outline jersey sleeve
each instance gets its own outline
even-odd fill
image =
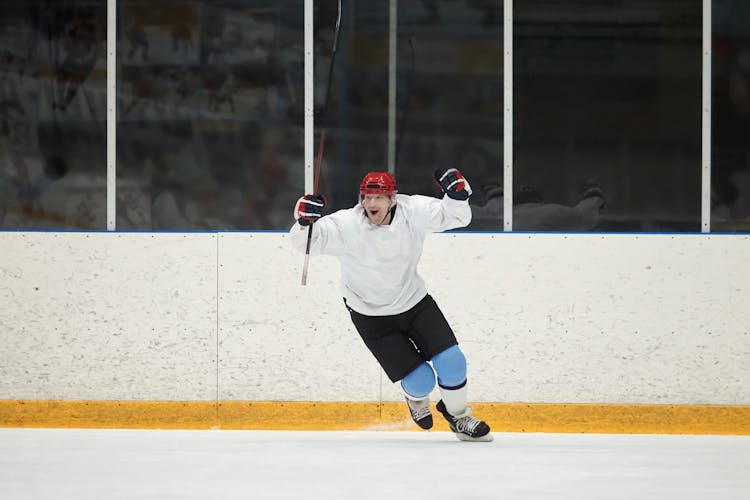
[[[467,200],[455,200],[445,196],[441,199],[428,196],[418,195],[413,195],[410,201],[413,202],[417,221],[425,232],[440,232],[448,230],[467,226],[471,222],[472,216],[471,209]]]
[[[347,210],[342,210],[323,217],[312,225],[312,233],[310,249],[310,255],[342,255],[345,251],[345,241],[344,234],[347,223],[347,219],[349,215]],[[308,232],[310,226],[302,226],[296,222],[290,230],[290,240],[293,248],[304,253],[306,249]]]

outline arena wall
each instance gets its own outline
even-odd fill
[[[123,233],[119,232],[0,232],[0,346],[0,425],[35,425],[35,417],[75,403],[80,416],[83,406],[101,414],[107,404],[162,405],[178,416],[182,407],[206,416],[213,426],[222,426],[221,412],[237,414],[283,402],[287,410],[316,404],[320,410],[345,406],[359,412],[375,408],[381,424],[392,410],[401,418],[402,393],[388,381],[353,329],[340,297],[338,261],[329,257],[311,257],[307,287],[300,284],[303,256],[291,250],[284,232]],[[486,408],[542,409],[550,416],[560,405],[599,411],[603,408],[669,408],[671,416],[682,407],[720,408],[738,418],[729,431],[750,432],[750,375],[750,239],[747,235],[447,233],[428,236],[420,271],[456,333],[469,361],[470,400]],[[235,426],[253,428],[236,416]]]

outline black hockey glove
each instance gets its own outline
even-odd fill
[[[457,200],[467,200],[472,193],[471,187],[468,182],[458,170],[454,168],[451,168],[444,171],[439,170],[435,170],[434,174],[434,178],[444,192],[451,198]]]
[[[294,212],[294,216],[302,226],[307,226],[317,221],[322,216],[326,202],[325,196],[315,195],[303,195],[296,203]]]

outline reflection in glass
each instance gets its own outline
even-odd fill
[[[19,2],[3,2],[0,6],[0,167],[0,229],[106,229],[106,0],[62,2],[33,1]]]
[[[711,225],[712,231],[750,231],[750,40],[750,3],[713,0],[712,89],[712,200]]]
[[[147,4],[135,0],[118,2],[118,136],[117,229],[286,229],[291,222],[290,209],[304,189],[303,126],[304,89],[303,72],[303,1],[263,2],[232,1],[226,2],[197,1]]]
[[[514,17],[514,230],[700,231],[701,181],[701,3],[658,0],[653,2],[596,0],[583,3],[533,0],[515,3]],[[592,207],[598,204],[603,210],[592,213]]]

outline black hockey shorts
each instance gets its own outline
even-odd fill
[[[432,297],[429,294],[408,311],[396,315],[380,316],[369,316],[361,314],[347,307],[354,325],[366,345],[375,357],[392,382],[399,381],[425,361],[429,361],[432,357],[457,343],[455,335],[444,316]]]

